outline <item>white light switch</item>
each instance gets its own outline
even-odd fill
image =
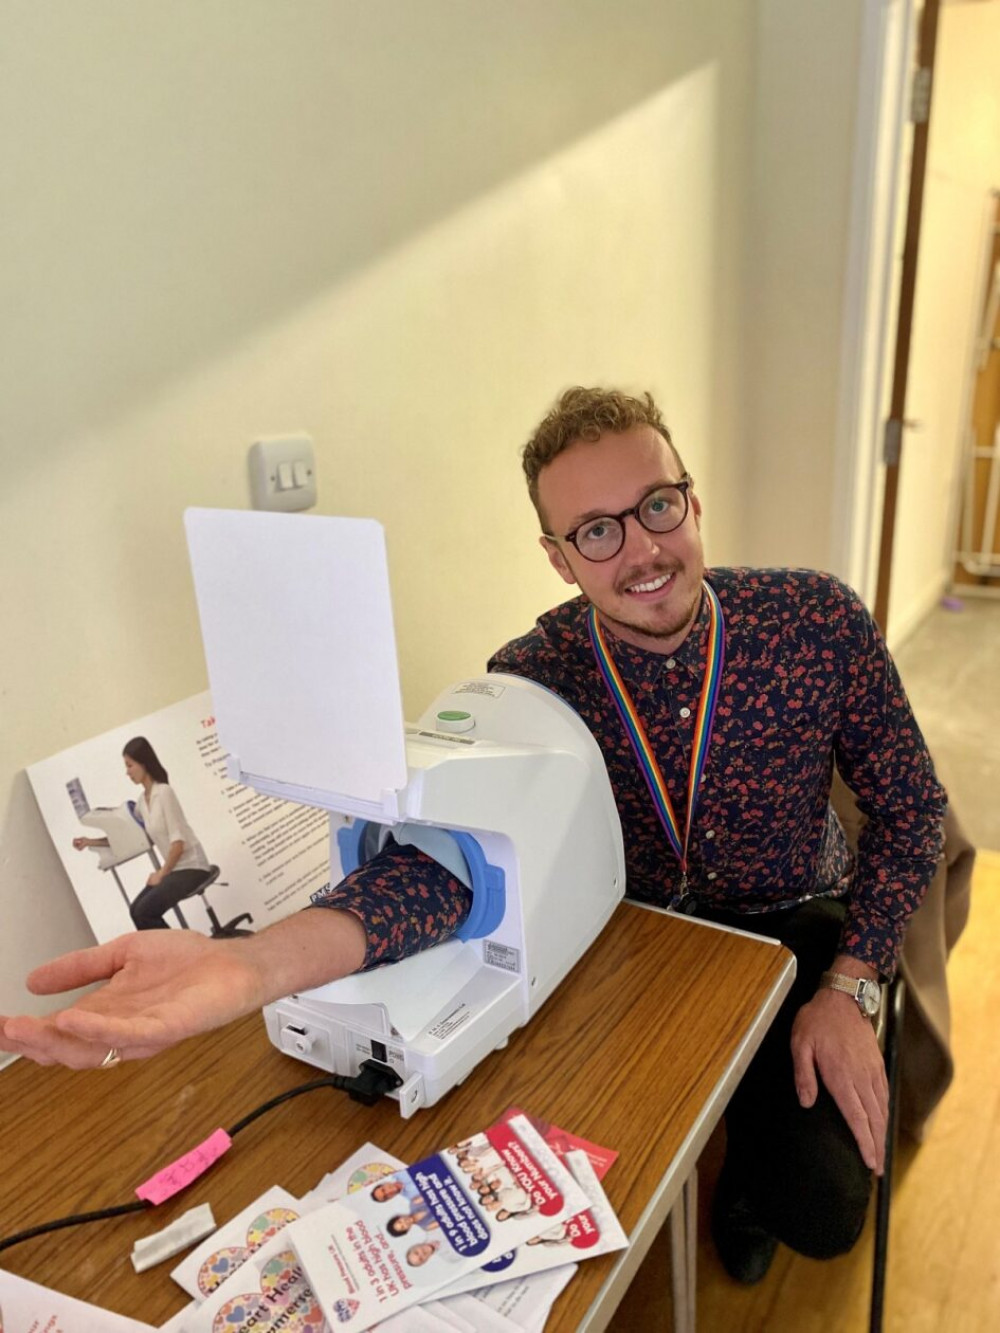
[[[316,504],[317,496],[314,444],[308,435],[293,435],[256,440],[249,450],[248,463],[252,504],[255,509],[294,511],[308,509]]]

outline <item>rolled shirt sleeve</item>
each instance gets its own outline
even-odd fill
[[[413,844],[401,845],[391,841],[372,858],[335,885],[324,888],[312,896],[312,905],[349,911],[361,921],[366,933],[366,952],[362,970],[402,959],[431,947],[451,937],[468,918],[473,894],[453,873]]]

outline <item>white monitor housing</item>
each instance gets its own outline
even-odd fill
[[[331,811],[331,874],[335,879],[373,854],[388,836],[424,844],[430,828],[472,879],[473,907],[458,936],[412,957],[276,1002],[264,1011],[269,1036],[278,1047],[328,1071],[354,1076],[365,1059],[391,1066],[402,1082],[394,1093],[404,1117],[436,1101],[534,1014],[602,929],[624,892],[624,864],[618,812],[599,747],[577,714],[551,691],[517,676],[492,674],[460,681],[442,692],[414,725],[404,724],[383,529],[371,520],[235,511],[189,510],[186,525],[215,714],[231,777],[267,794]]]

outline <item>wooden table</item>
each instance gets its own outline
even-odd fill
[[[404,1122],[389,1099],[367,1109],[326,1088],[300,1097],[261,1117],[238,1136],[228,1154],[188,1190],[154,1211],[67,1229],[0,1252],[0,1266],[57,1290],[154,1324],[162,1323],[188,1301],[169,1276],[170,1262],[136,1276],[129,1257],[133,1243],[198,1203],[209,1202],[221,1224],[273,1184],[302,1194],[368,1139],[409,1162],[484,1127],[512,1103],[621,1154],[603,1183],[631,1242],[629,1250],[586,1261],[555,1305],[547,1330],[567,1332],[604,1329],[655,1235],[683,1194],[700,1152],[792,979],[795,962],[783,948],[766,941],[624,903],[599,939],[533,1021],[436,1106]],[[153,1060],[102,1071],[75,1072],[18,1062],[0,1075],[0,1238],[48,1219],[130,1200],[136,1185],[220,1126],[229,1127],[260,1102],[314,1077],[317,1071],[280,1053],[267,1040],[260,1017],[252,1016],[224,1030],[191,1040]],[[680,1270],[680,1325],[694,1309]],[[687,1227],[679,1209],[675,1239],[682,1248]]]

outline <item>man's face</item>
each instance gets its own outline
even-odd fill
[[[625,542],[614,558],[598,563],[585,560],[570,543],[541,538],[553,567],[567,583],[576,584],[596,608],[603,623],[616,635],[641,648],[670,653],[684,640],[699,609],[704,560],[699,528],[701,508],[698,498],[689,492],[690,509],[682,525],[665,535],[646,531],[632,515],[625,519]],[[597,442],[576,441],[542,470],[538,478],[538,494],[548,529],[560,539],[585,520],[602,515],[615,515],[634,505],[657,485],[681,480],[681,471],[665,439],[650,426],[636,426],[622,433],[602,435]]]
[[[399,1181],[393,1180],[388,1180],[375,1186],[372,1191],[372,1196],[375,1201],[382,1202],[392,1199],[395,1195],[399,1194],[403,1187]]]

